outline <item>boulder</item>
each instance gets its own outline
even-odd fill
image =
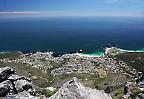
[[[139,93],[138,96],[140,99],[144,99],[144,93]]]
[[[13,84],[14,82],[15,88],[17,91],[17,92],[21,92],[25,90],[28,91],[26,90],[33,89],[33,85],[31,80],[27,78],[22,76],[22,77],[14,74],[12,75],[7,79],[10,80]]]
[[[24,94],[24,97],[25,97],[26,94],[28,94],[32,96],[33,95],[35,95],[35,90],[34,88],[31,80],[25,77],[16,75],[14,70],[9,67],[3,67],[5,68],[0,68],[0,82],[1,80],[0,85],[0,97],[7,97],[9,99],[7,96],[7,95],[11,95],[10,97],[14,99],[16,99],[13,97],[19,97],[18,99],[24,99],[22,98],[19,98]],[[26,92],[26,93],[22,93],[21,95],[21,92]]]
[[[14,82],[16,90],[19,92],[21,92],[25,90],[28,91],[26,90],[33,89],[33,87],[32,83],[24,79],[20,79],[22,80],[18,80]]]
[[[137,85],[140,90],[143,91],[144,91],[144,81],[142,82],[141,82]]]
[[[90,88],[88,88],[81,84],[77,78],[73,78],[73,79],[65,83],[54,95],[49,98],[50,99],[112,99],[111,96],[110,96],[103,91],[95,90],[94,90]]]
[[[7,79],[10,75],[15,73],[15,71],[9,67],[3,67],[5,68],[0,68],[0,82],[3,82],[4,80],[8,80]]]
[[[0,97],[4,97],[8,94],[9,94],[12,89],[12,86],[10,81],[7,80],[1,83],[0,84]]]

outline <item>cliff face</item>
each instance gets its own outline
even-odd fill
[[[73,79],[65,83],[54,95],[49,98],[50,99],[112,99],[111,96],[110,96],[102,91],[95,90],[88,88],[81,84],[77,78],[73,78]]]

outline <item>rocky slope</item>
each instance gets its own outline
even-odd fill
[[[50,99],[112,99],[111,96],[110,96],[102,91],[95,90],[88,88],[81,84],[77,78],[73,78],[73,79],[65,83],[54,95],[49,98]]]
[[[17,73],[12,69],[9,67],[3,67],[5,68],[0,68],[0,97],[4,97],[4,99],[37,99],[39,98],[34,96],[35,94],[35,90],[31,81],[31,80],[25,77],[21,77],[15,74]]]

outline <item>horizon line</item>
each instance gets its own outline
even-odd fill
[[[116,12],[105,12],[107,13],[101,12],[91,12],[87,13],[81,12],[73,12],[59,11],[2,11],[1,10],[0,15],[24,15],[22,14],[26,15],[33,14],[44,16],[55,16],[53,17],[60,16],[115,16],[119,17],[117,16],[124,17],[122,16],[127,17],[144,17],[144,14],[140,13],[125,13],[127,12],[123,13],[119,12],[120,13]]]

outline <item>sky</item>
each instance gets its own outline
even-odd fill
[[[31,14],[53,16],[144,16],[144,0],[0,0],[0,15],[9,15],[13,14],[16,15],[20,14],[25,15],[29,15]]]

